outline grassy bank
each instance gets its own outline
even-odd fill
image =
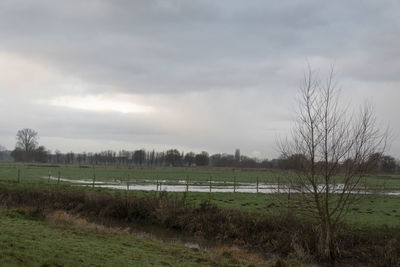
[[[39,187],[35,188],[18,185],[1,185],[0,190],[0,201],[9,207],[20,206],[29,206],[39,211],[46,210],[63,210],[73,214],[77,214],[103,224],[114,222],[122,225],[137,224],[155,225],[179,232],[202,237],[206,239],[238,246],[276,255],[286,258],[295,258],[307,262],[321,261],[318,249],[319,231],[313,223],[288,215],[282,215],[249,213],[241,210],[220,208],[207,201],[195,206],[184,198],[163,193],[159,194],[149,194],[140,197],[132,195],[127,195],[123,192],[87,191],[75,188]],[[400,261],[400,232],[398,227],[356,226],[341,225],[338,235],[338,248],[341,262],[371,263],[377,265],[392,265]]]
[[[0,210],[0,266],[7,266],[145,266],[224,266],[269,264],[260,257],[252,255],[252,260],[241,258],[243,252],[237,249],[221,248],[210,251],[202,251],[198,249],[192,249],[179,245],[170,244],[163,242],[135,236],[124,230],[113,228],[109,228],[94,224],[75,216],[59,211],[45,215],[34,210],[24,209]]]

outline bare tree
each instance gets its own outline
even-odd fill
[[[325,82],[320,81],[316,74],[309,68],[305,75],[303,83],[300,89],[299,108],[296,121],[292,130],[292,139],[281,143],[281,151],[285,158],[290,158],[296,155],[304,155],[298,163],[290,182],[292,187],[299,193],[300,211],[317,219],[321,231],[319,247],[321,255],[330,259],[334,259],[338,253],[335,243],[335,236],[339,224],[361,189],[361,182],[371,163],[370,159],[372,155],[382,155],[386,145],[387,133],[377,129],[374,113],[370,105],[365,105],[358,114],[349,116],[348,108],[342,108],[339,101],[339,91],[336,87],[332,68]]]
[[[37,141],[38,139],[38,133],[32,129],[28,128],[24,128],[24,129],[18,131],[16,135],[16,148],[22,150],[24,153],[24,159],[25,161],[29,161],[33,151],[35,150],[38,143]]]

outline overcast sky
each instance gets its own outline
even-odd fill
[[[396,0],[297,1],[235,0],[137,0],[106,1],[0,0],[0,144],[10,149],[14,148],[16,130],[28,127],[36,130],[40,135],[39,143],[51,150],[82,152],[82,151],[153,149],[177,148],[186,151],[201,151],[234,153],[235,148],[241,148],[242,154],[270,158],[277,157],[276,140],[289,132],[293,115],[296,95],[308,63],[324,77],[331,65],[335,64],[336,76],[344,101],[356,106],[367,100],[375,106],[376,115],[383,126],[390,124],[394,140],[388,153],[400,158],[400,2]]]

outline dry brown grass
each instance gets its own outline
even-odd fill
[[[293,249],[293,252],[289,254],[289,256],[294,258],[298,259],[303,262],[311,262],[312,260],[312,256],[307,246],[308,245],[304,243],[302,239],[301,233],[296,233],[292,235],[292,238],[291,245]]]
[[[108,227],[98,224],[86,221],[88,220],[79,216],[68,213],[62,210],[56,210],[46,215],[46,218],[50,225],[57,227],[74,227],[88,231],[100,233],[124,234],[130,233],[128,229]]]
[[[229,257],[234,259],[238,261],[242,259],[251,262],[255,262],[260,264],[265,262],[264,258],[261,254],[247,251],[240,248],[236,246],[221,246],[213,249],[212,250],[216,255],[220,256]]]

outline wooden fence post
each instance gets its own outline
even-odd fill
[[[189,177],[187,174],[186,179],[186,192],[189,192]]]
[[[290,202],[291,188],[291,183],[289,183],[288,192],[288,209],[289,213],[291,208],[290,207]]]
[[[234,194],[236,191],[236,177],[234,174]]]
[[[212,190],[212,176],[210,176],[209,185],[209,191],[211,194]]]
[[[17,181],[19,184],[20,182],[20,170],[18,167]]]
[[[94,189],[95,185],[96,177],[95,172],[95,168],[93,164],[93,182],[92,186]]]
[[[256,192],[259,193],[259,178],[257,175],[256,188]]]
[[[367,193],[367,185],[366,176],[364,179],[364,195],[368,194]]]
[[[280,178],[278,175],[278,195],[280,192]]]
[[[58,174],[58,180],[57,184],[60,184],[60,178],[61,174],[59,169]]]

